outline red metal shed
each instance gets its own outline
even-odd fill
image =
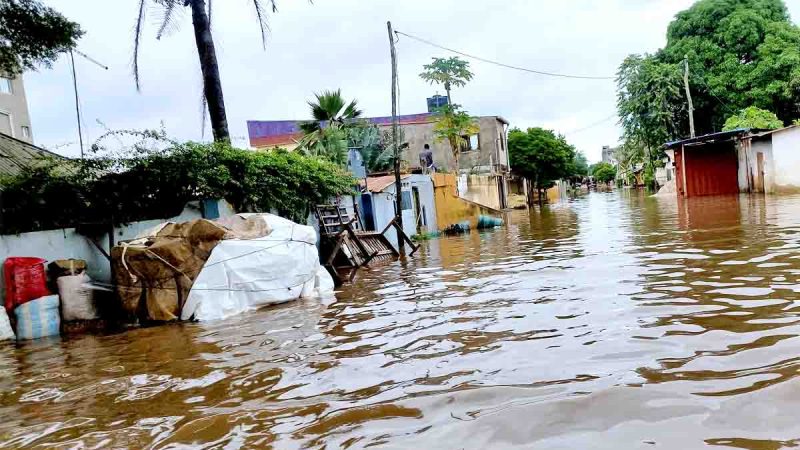
[[[667,144],[667,148],[674,150],[674,160],[676,172],[676,187],[679,196],[687,197],[721,195],[738,194],[740,190],[738,176],[738,138],[750,131],[745,129],[719,133]]]

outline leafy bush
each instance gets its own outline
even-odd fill
[[[723,131],[728,131],[743,128],[765,129],[768,130],[782,128],[784,124],[774,113],[752,106],[740,111],[737,115],[729,117],[724,124]]]
[[[120,224],[146,219],[165,218],[177,215],[188,201],[210,198],[224,198],[239,212],[275,212],[294,220],[305,220],[311,204],[325,202],[332,197],[350,192],[355,182],[350,175],[331,162],[286,151],[256,152],[234,148],[225,143],[203,144],[191,142],[171,145],[162,151],[141,152],[132,158],[102,157],[80,160],[46,160],[35,167],[25,169],[18,176],[0,180],[0,189],[3,195],[1,232],[10,233],[69,227],[87,223]]]
[[[604,183],[608,183],[612,181],[616,178],[616,168],[610,164],[603,162],[593,165],[592,174],[598,182]]]

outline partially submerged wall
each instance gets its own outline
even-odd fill
[[[93,279],[105,282],[111,281],[110,263],[102,253],[94,246],[88,238],[76,232],[75,228],[59,229],[33,232],[16,235],[0,235],[0,263],[13,256],[25,256],[38,257],[50,261],[60,259],[81,259],[87,261],[87,273]],[[143,232],[156,226],[166,221],[179,222],[194,220],[204,217],[198,202],[191,202],[186,206],[181,214],[175,217],[166,219],[156,219],[137,222],[114,228],[114,242],[132,239]],[[225,201],[219,201],[219,217],[229,216],[234,213],[230,206]],[[110,253],[108,233],[94,239],[107,253]],[[0,298],[4,298],[5,292],[3,277],[0,277]]]
[[[794,127],[776,132],[772,136],[774,187],[775,193],[796,193],[800,192],[800,127]]]
[[[471,228],[476,228],[478,223],[479,217],[483,215],[498,217],[502,215],[501,211],[467,200],[458,196],[456,188],[457,184],[455,176],[451,174],[436,173],[431,175],[434,185],[434,189],[436,208],[436,219],[440,230],[445,229],[452,225],[469,221]]]

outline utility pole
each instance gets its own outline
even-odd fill
[[[84,146],[82,133],[82,129],[80,107],[78,91],[76,73],[74,57],[72,50],[70,50],[70,56],[72,72],[73,83],[75,96],[75,105],[77,120],[79,138],[80,148],[80,153],[81,159],[84,159]]]
[[[75,63],[73,51],[94,64],[106,70],[110,69],[77,49],[69,49],[70,58],[75,98],[75,105],[77,120],[79,138],[81,159],[84,159],[84,146],[82,132],[82,124],[79,98],[77,80]]]
[[[694,116],[694,112],[693,103],[690,90],[689,79],[689,66],[688,55],[686,55],[684,61],[685,70],[684,71],[684,81],[686,94],[688,102],[689,115],[690,129],[690,137],[693,138],[696,136],[695,129]]]
[[[392,101],[392,119],[393,141],[396,206],[395,204],[396,211],[395,220],[399,228],[397,232],[398,250],[401,255],[405,257],[405,245],[403,237],[400,230],[403,230],[402,205],[402,184],[400,174],[399,125],[398,121],[397,110],[397,58],[395,46],[395,38],[391,22],[389,20],[387,23],[390,46],[392,73],[392,87],[391,91]]]

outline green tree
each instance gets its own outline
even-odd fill
[[[752,106],[775,112],[779,119],[786,123],[800,115],[800,28],[792,23],[783,0],[699,0],[690,8],[678,14],[668,28],[666,46],[653,55],[628,57],[620,69],[621,75],[637,64],[652,66],[641,73],[652,75],[651,70],[669,72],[669,89],[643,90],[636,85],[652,76],[620,76],[619,82],[620,100],[620,115],[623,119],[623,127],[629,132],[625,119],[630,109],[644,111],[643,121],[651,120],[659,123],[653,136],[666,135],[669,140],[690,135],[686,110],[686,102],[679,79],[683,71],[684,59],[687,58],[690,66],[690,83],[695,112],[696,131],[700,135],[720,130],[728,117],[737,111]],[[650,151],[654,148],[650,138],[640,138]],[[671,113],[672,117],[667,120],[663,117]],[[637,104],[645,108],[634,108]]]
[[[595,164],[592,168],[592,174],[597,181],[603,183],[609,183],[615,180],[617,172],[617,169],[609,163],[602,162]]]
[[[58,55],[75,47],[79,38],[84,34],[79,25],[69,20],[53,9],[45,6],[36,0],[0,0],[0,73],[12,76],[17,75],[26,70],[32,70],[41,65],[48,67],[55,61]]]
[[[533,191],[537,192],[539,201],[543,200],[543,192],[554,185],[557,180],[569,177],[576,151],[574,147],[567,143],[564,137],[560,135],[556,135],[553,131],[540,128],[530,128],[525,131],[515,128],[509,132],[508,139],[509,154],[512,170],[517,174],[525,178],[531,183],[532,187],[528,201],[532,204],[534,202]]]
[[[206,0],[139,0],[139,4],[134,37],[133,73],[137,89],[140,89],[139,62],[140,44],[146,20],[146,11],[149,3],[159,7],[163,12],[157,34],[158,39],[164,36],[174,25],[184,8],[189,8],[191,13],[197,51],[203,80],[204,96],[204,112],[207,107],[215,141],[226,141],[230,140],[226,111],[215,46],[211,29],[212,24],[211,20],[212,16],[211,0],[206,5]],[[260,28],[262,43],[266,49],[266,35],[268,28],[266,11],[263,0],[249,0]],[[268,0],[273,13],[277,11],[276,0]]]
[[[419,75],[423,80],[427,81],[431,84],[442,84],[447,92],[448,104],[452,105],[451,94],[451,90],[452,86],[462,87],[473,78],[474,74],[469,69],[469,62],[463,60],[457,57],[449,58],[433,58],[433,62],[423,66],[424,71]]]
[[[589,174],[589,166],[588,161],[585,155],[580,151],[576,151],[570,166],[569,171],[569,177],[574,178],[583,178]]]
[[[785,125],[774,113],[751,106],[728,118],[724,125],[723,130],[728,131],[743,128],[762,129],[769,130],[781,128]]]
[[[391,170],[393,166],[393,156],[391,146],[386,144],[391,141],[389,132],[382,133],[377,125],[362,120],[356,121],[354,125],[346,129],[347,138],[349,147],[358,149],[361,155],[368,173],[381,172],[385,172]]]
[[[449,143],[455,165],[454,170],[457,175],[460,170],[460,154],[462,150],[467,144],[467,137],[479,132],[479,127],[475,119],[466,112],[461,109],[459,105],[452,105],[448,104],[440,109],[436,114],[434,126],[434,131],[435,139],[439,142],[445,141]]]
[[[304,134],[298,148],[306,154],[320,156],[338,164],[346,164],[348,147],[348,129],[358,125],[357,119],[361,116],[362,112],[358,109],[356,99],[347,104],[340,89],[335,91],[325,91],[315,94],[316,100],[308,102],[313,120],[301,124],[300,127]]]

